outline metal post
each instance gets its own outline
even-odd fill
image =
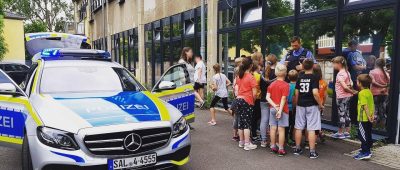
[[[204,58],[205,56],[205,0],[201,0],[201,38],[200,55]]]
[[[399,112],[400,108],[395,106],[400,103],[399,102],[399,78],[398,80],[399,75],[400,67],[399,68],[400,62],[398,56],[400,56],[400,6],[400,1],[397,1],[397,4],[395,8],[395,14],[396,12],[395,19],[394,38],[393,42],[394,54],[392,57],[392,64],[391,77],[394,77],[392,78],[390,83],[391,85],[389,97],[391,101],[391,105],[390,110],[388,115],[387,130],[388,134],[389,132],[389,138],[391,143],[399,144],[399,136],[400,131],[399,126],[400,120],[400,116]],[[394,133],[393,129],[397,130]]]
[[[105,1],[107,0],[103,0],[101,1],[102,5],[102,9],[103,21],[103,37],[105,38],[101,39],[102,43],[101,42],[102,46],[101,48],[104,49],[102,48],[106,49],[105,44],[106,38],[105,40],[106,34],[106,18],[105,11],[106,13],[105,8]]]

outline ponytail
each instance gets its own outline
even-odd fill
[[[382,58],[378,58],[375,63],[376,67],[380,68],[385,77],[386,81],[389,81],[389,78],[384,68],[386,64],[385,60]]]
[[[243,58],[242,63],[239,68],[238,75],[239,73],[239,78],[241,79],[243,78],[246,71],[251,68],[251,66],[253,63],[251,59],[246,57],[247,58]]]

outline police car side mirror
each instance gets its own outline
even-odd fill
[[[167,90],[171,90],[176,89],[176,84],[174,82],[168,81],[161,81],[159,85],[158,86],[157,90],[160,91]]]
[[[7,95],[18,96],[22,96],[23,94],[19,92],[17,92],[17,90],[15,86],[13,85],[15,84],[9,83],[0,83],[0,95]]]

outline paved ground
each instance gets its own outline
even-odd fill
[[[231,140],[231,117],[223,114],[218,114],[218,125],[214,127],[207,126],[208,116],[208,112],[204,111],[199,111],[196,116],[196,122],[192,126],[196,128],[192,133],[192,144],[191,161],[186,165],[179,169],[184,170],[209,170],[214,169],[218,170],[222,169],[237,170],[249,169],[253,170],[260,169],[278,169],[282,170],[287,169],[342,169],[361,169],[382,170],[390,168],[365,161],[356,161],[343,153],[349,153],[358,147],[336,141],[328,141],[324,144],[318,145],[318,150],[320,154],[320,158],[316,160],[309,159],[306,155],[300,156],[295,156],[290,153],[284,157],[278,157],[272,154],[267,150],[263,148],[252,151],[245,151],[237,147],[237,143]],[[0,170],[21,169],[21,160],[20,151],[6,148],[0,147]]]
[[[389,169],[389,168],[366,161],[357,161],[348,156],[343,155],[357,149],[357,146],[352,145],[338,141],[332,141],[328,140],[325,144],[319,144],[317,150],[320,154],[320,158],[316,160],[312,160],[308,158],[308,152],[301,156],[294,156],[289,150],[289,154],[284,157],[278,157],[270,153],[269,150],[262,148],[252,151],[245,151],[237,147],[237,143],[232,141],[231,140],[231,117],[227,115],[218,114],[218,125],[214,127],[208,126],[207,124],[209,116],[207,111],[199,111],[196,116],[196,121],[192,126],[196,128],[192,133],[192,144],[191,161],[181,169],[201,170],[210,169],[227,169],[231,170],[256,169],[309,169],[342,169],[340,170],[349,169],[363,169],[380,170]]]
[[[400,169],[400,146],[398,145],[390,144],[388,145],[376,148],[373,149],[373,155],[370,161],[371,162],[389,167],[397,169]],[[357,150],[345,155],[351,156],[355,155],[359,152]]]

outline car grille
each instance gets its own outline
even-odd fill
[[[162,128],[157,128],[136,130],[120,132],[99,134],[93,135],[86,135],[84,138],[84,142],[87,148],[92,154],[99,155],[128,155],[141,153],[153,150],[162,147],[168,143],[171,135],[171,127],[164,127]],[[124,139],[130,134],[134,133],[140,136],[142,140],[141,146],[136,151],[130,151],[125,148],[124,143]]]

